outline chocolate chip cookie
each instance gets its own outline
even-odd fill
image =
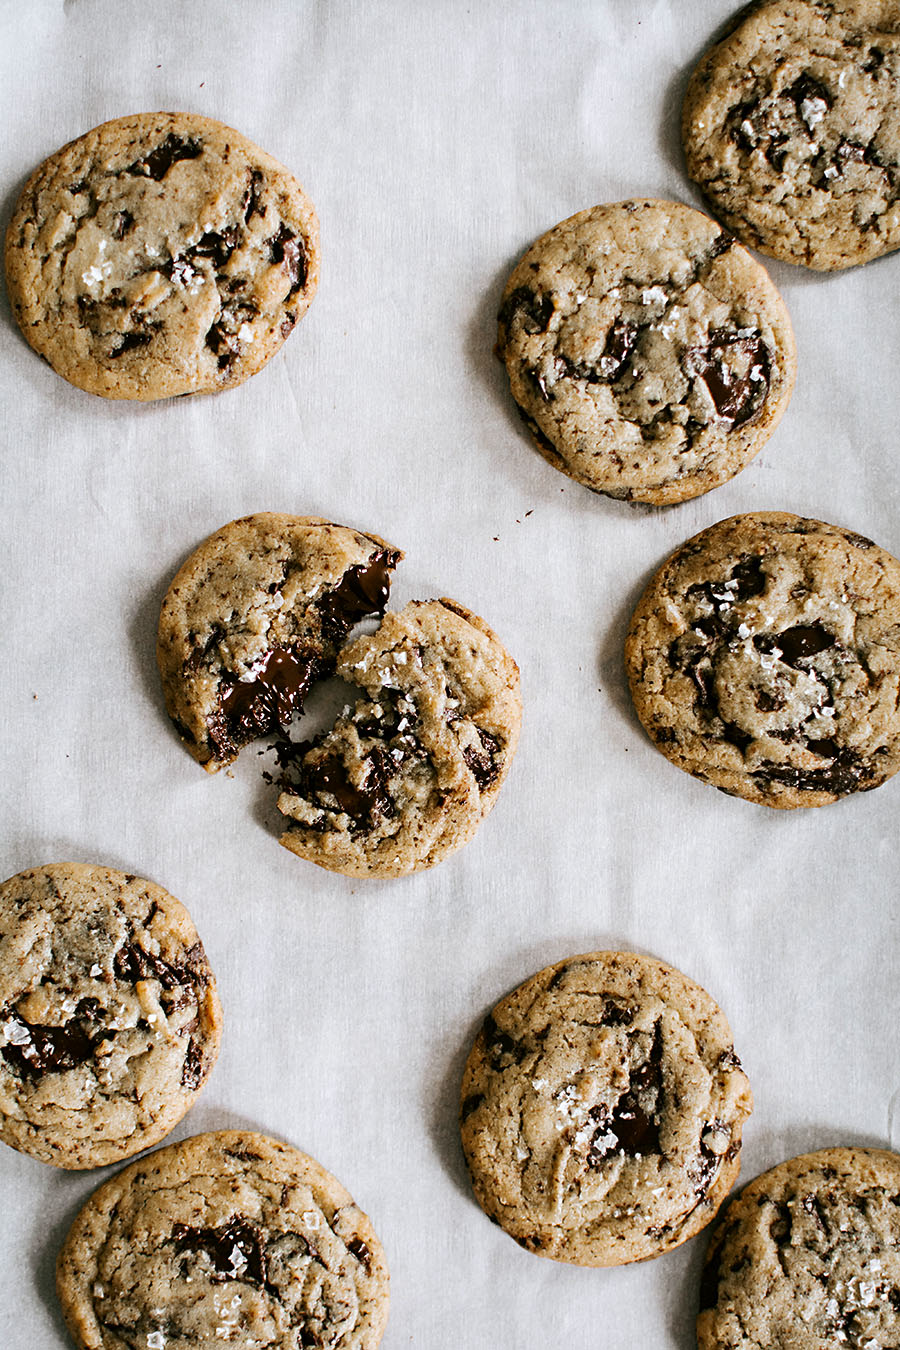
[[[697,1329],[699,1350],[767,1350],[774,1346],[811,1350],[840,1345],[867,1350],[883,1350],[900,1344],[900,1155],[864,1148],[835,1148],[793,1158],[752,1181],[722,1213],[712,1237],[703,1278]]]
[[[727,1021],[710,996],[682,974],[656,960],[629,953],[598,952],[561,961],[535,975],[501,1001],[485,1020],[467,1061],[461,1092],[461,1136],[476,1196],[484,1211],[527,1250],[558,1260],[588,1266],[609,1266],[651,1258],[679,1245],[711,1221],[738,1173],[742,1125],[752,1110],[751,1091],[734,1050]]]
[[[656,504],[674,503],[705,493],[743,469],[772,434],[791,396],[796,366],[793,333],[784,303],[762,266],[707,216],[672,201],[632,200],[586,209],[550,230],[527,251],[507,282],[499,314],[498,353],[506,364],[512,393],[541,453],[553,466],[594,490],[618,498]]]
[[[839,527],[785,513],[767,512],[736,516],[712,526],[683,545],[652,578],[632,618],[625,649],[626,668],[637,713],[657,748],[677,766],[731,794],[773,807],[819,806],[878,786],[900,769],[900,563],[870,540]]]
[[[28,342],[64,379],[89,392],[116,399],[149,400],[225,389],[256,373],[279,348],[312,301],[320,271],[316,212],[300,185],[282,165],[230,127],[195,114],[141,113],[102,124],[56,152],[33,172],[18,201],[6,237],[6,277],[13,312]]]
[[[683,137],[689,175],[699,184],[717,214],[742,241],[777,258],[827,271],[865,262],[900,246],[900,0],[772,0],[758,6],[701,60],[690,81],[683,109]]]
[[[288,849],[321,866],[353,876],[390,878],[431,867],[470,840],[494,804],[516,750],[521,720],[518,668],[487,623],[455,601],[443,599],[409,604],[401,611],[387,614],[375,634],[361,636],[343,649],[335,666],[338,676],[365,691],[353,708],[347,708],[330,731],[308,743],[283,747],[283,789],[277,807],[291,822],[280,840]]]
[[[312,682],[332,673],[337,652],[352,627],[364,616],[382,611],[389,595],[390,573],[402,555],[379,538],[318,518],[261,512],[229,523],[203,542],[178,571],[163,602],[158,629],[157,657],[168,712],[189,751],[210,773],[232,762],[243,745],[258,737],[286,728],[302,708]]]
[[[80,1350],[193,1350],[225,1344],[247,1350],[263,1347],[331,1347],[335,1350],[374,1350],[383,1336],[388,1314],[388,1272],[381,1245],[369,1221],[341,1184],[313,1159],[280,1142],[252,1132],[228,1131],[199,1135],[140,1159],[99,1188],[79,1213],[59,1254],[56,1285],[67,1325]]]
[[[213,975],[193,923],[183,906],[162,888],[144,879],[99,866],[63,862],[24,871],[0,885],[0,1139],[42,1161],[66,1168],[97,1167],[122,1160],[161,1140],[192,1106],[218,1054],[222,1018]]]

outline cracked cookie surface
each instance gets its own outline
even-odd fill
[[[460,1114],[462,1142],[477,1199],[486,1213],[527,1250],[558,1260],[588,1266],[608,1266],[652,1258],[680,1244],[710,1222],[738,1173],[742,1125],[752,1108],[750,1088],[734,1050],[727,1020],[709,995],[681,973],[653,959],[629,953],[599,952],[568,959],[537,973],[499,1003],[485,1021],[473,1045],[463,1076]]]
[[[445,599],[410,603],[401,611],[387,614],[375,634],[361,636],[343,649],[336,664],[336,674],[365,694],[339,717],[332,730],[309,743],[285,748],[283,788],[277,806],[290,822],[280,840],[285,847],[320,866],[350,875],[389,878],[428,868],[469,841],[494,804],[515,752],[522,718],[518,668],[487,624],[458,603]]]
[[[380,539],[316,517],[298,517],[277,513],[259,513],[230,522],[204,541],[179,569],[162,604],[156,653],[168,711],[190,753],[210,772],[232,762],[244,743],[286,727],[302,707],[312,682],[332,673],[337,652],[353,625],[366,615],[382,611],[388,599],[391,570],[403,555]]]
[[[183,906],[159,886],[135,876],[93,865],[64,863],[29,869],[0,885],[0,1139],[45,1162],[67,1168],[95,1167],[119,1161],[163,1139],[194,1103],[217,1057],[221,1032],[221,1012],[214,979],[196,929]]]
[[[886,1350],[900,1344],[900,1156],[886,1151],[860,1148],[834,1148],[792,1158],[753,1180],[723,1212],[712,1235],[703,1277],[697,1329],[699,1350],[765,1350],[776,1345],[798,1350],[821,1350],[838,1345],[857,1350]]]
[[[311,303],[318,281],[318,225],[314,209],[299,184],[282,165],[229,126],[187,113],[144,113],[104,123],[56,152],[34,171],[17,203],[6,237],[6,278],[13,311],[27,341],[60,375],[83,390],[109,398],[147,400],[226,389],[255,374],[278,349]]]
[[[744,242],[772,256],[825,271],[863,263],[900,246],[900,0],[777,0],[760,6],[706,54],[691,77],[683,108],[683,138],[689,171],[723,221]]]
[[[340,1350],[374,1350],[383,1334],[388,1314],[388,1273],[382,1247],[368,1219],[341,1184],[311,1157],[254,1131],[225,1131],[200,1135],[154,1153],[129,1166],[95,1192],[75,1220],[57,1260],[57,1288],[65,1319],[79,1350],[194,1350],[226,1344],[246,1350],[291,1350],[317,1346]]]
[[[866,538],[839,527],[785,513],[770,512],[731,517],[683,544],[651,580],[632,617],[625,649],[626,667],[637,714],[657,748],[678,767],[731,794],[772,807],[819,806],[880,785],[900,768],[900,562]]]
[[[619,498],[657,504],[674,503],[709,491],[742,469],[769,438],[789,401],[796,370],[795,344],[787,309],[763,267],[706,215],[671,201],[633,200],[590,208],[557,225],[533,244],[510,275],[500,308],[497,352],[505,362],[513,396],[540,451],[553,466],[594,490]]]

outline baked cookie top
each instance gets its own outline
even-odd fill
[[[625,648],[625,662],[636,712],[657,748],[678,767],[731,794],[773,807],[819,806],[884,783],[900,765],[900,562],[869,540],[846,529],[786,513],[762,512],[731,517],[696,535],[673,554],[651,580],[632,617]]]
[[[286,727],[302,707],[312,682],[333,672],[336,653],[353,625],[366,615],[383,610],[388,598],[391,571],[402,555],[379,538],[315,517],[299,517],[277,513],[259,513],[230,522],[204,541],[179,569],[163,601],[158,628],[157,656],[167,709],[189,751],[210,772],[232,762],[244,743]]]
[[[518,667],[485,622],[454,600],[412,601],[403,610],[387,614],[376,633],[359,637],[340,652],[336,674],[365,692],[352,709],[346,709],[330,731],[308,743],[283,747],[283,789],[277,807],[291,821],[280,840],[288,849],[324,867],[350,875],[389,878],[430,867],[470,840],[495,801],[516,749],[522,713]]]
[[[498,353],[506,364],[512,394],[542,454],[557,468],[592,489],[614,497],[656,504],[674,503],[709,491],[742,469],[771,435],[789,400],[795,377],[795,345],[787,309],[763,267],[707,216],[675,202],[631,200],[584,210],[542,235],[523,256],[508,281],[499,312]]]
[[[752,1181],[721,1214],[710,1244],[702,1284],[697,1330],[699,1350],[767,1350],[778,1345],[798,1350],[820,1350],[839,1345],[875,1350],[897,1345],[900,1321],[900,1155],[864,1148],[833,1148],[790,1159]]]
[[[147,400],[226,389],[258,371],[281,345],[314,297],[320,269],[316,212],[297,181],[282,165],[230,127],[195,114],[141,113],[104,123],[63,147],[37,168],[23,189],[6,235],[6,279],[13,311],[27,341],[63,377],[80,388],[109,398]]]
[[[900,0],[771,0],[756,7],[728,36],[705,55],[691,77],[683,108],[683,137],[688,171],[707,197],[716,213],[742,241],[775,257],[825,271],[863,263],[900,246]]]
[[[252,1132],[228,1131],[199,1135],[146,1156],[101,1186],[80,1211],[65,1241],[57,1262],[57,1288],[66,1322],[79,1350],[198,1350],[223,1344],[239,1348],[328,1346],[335,1350],[374,1350],[382,1336],[388,1317],[388,1272],[381,1245],[369,1221],[341,1184],[314,1160],[280,1142]]]
[[[159,886],[135,876],[98,866],[62,862],[24,871],[0,885],[0,1139],[45,1162],[67,1168],[96,1167],[120,1161],[161,1140],[194,1103],[217,1057],[223,1020],[214,979],[196,929],[183,906]]]
[[[465,1069],[461,1093],[461,1136],[476,1196],[484,1211],[528,1251],[584,1266],[610,1266],[654,1257],[680,1244],[710,1222],[738,1173],[742,1125],[752,1108],[752,1097],[723,1014],[705,990],[660,961],[630,953],[599,952],[567,959],[536,974],[496,1005],[478,1033]]]

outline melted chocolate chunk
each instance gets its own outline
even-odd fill
[[[126,171],[129,175],[148,177],[158,181],[163,179],[174,164],[180,161],[198,158],[204,152],[200,141],[193,139],[185,139],[171,132],[166,139],[144,158],[136,161]]]
[[[495,783],[500,774],[502,763],[499,753],[500,749],[500,739],[476,726],[476,728],[482,747],[481,752],[471,746],[463,749],[463,759],[475,778],[480,791],[485,791]]]
[[[178,1254],[187,1251],[205,1253],[212,1263],[213,1271],[209,1277],[213,1283],[223,1283],[229,1280],[238,1280],[261,1287],[265,1284],[267,1276],[265,1250],[261,1231],[254,1223],[235,1215],[228,1223],[217,1228],[200,1228],[177,1223],[172,1230]]]
[[[534,334],[546,331],[555,309],[552,295],[540,295],[526,287],[517,287],[502,303],[498,316],[498,323],[507,329],[517,319],[526,332]]]
[[[117,358],[129,351],[149,344],[152,338],[152,332],[134,330],[120,334],[116,340],[116,344],[108,353],[108,358]]]
[[[24,1077],[36,1079],[47,1073],[62,1072],[76,1067],[92,1058],[94,1043],[104,1032],[90,1034],[82,1023],[82,1019],[93,1020],[97,1006],[95,1000],[82,1000],[73,1018],[62,1026],[31,1025],[14,1012],[8,1017],[6,1028],[8,1043],[0,1049],[0,1055]]]
[[[329,796],[337,802],[337,809],[349,816],[361,829],[371,827],[378,818],[391,818],[395,812],[388,785],[392,767],[382,748],[376,745],[363,759],[364,771],[359,788],[350,782],[345,764],[337,755],[331,755],[313,764],[305,764],[301,767],[299,790],[308,796],[318,798]]]
[[[304,286],[307,278],[307,258],[304,244],[283,221],[276,234],[267,241],[273,263],[282,263],[291,283],[290,294],[294,294]]]
[[[838,751],[828,767],[820,769],[803,769],[784,764],[766,763],[754,772],[753,778],[761,783],[778,783],[803,791],[821,791],[841,796],[866,789],[874,775],[874,767],[866,764],[854,750],[847,748]],[[811,749],[818,753],[820,746],[827,746],[828,740],[812,743]]]
[[[262,666],[252,680],[223,683],[219,701],[219,714],[209,729],[210,740],[220,758],[253,739],[287,728],[293,717],[302,711],[304,701],[314,680],[321,677],[325,669],[323,661],[311,650],[301,647],[289,648],[274,648],[265,656]]]
[[[352,567],[346,571],[338,585],[315,602],[320,616],[323,633],[333,641],[340,641],[361,618],[374,613],[383,613],[389,596],[390,586],[390,573],[399,559],[399,553],[393,550],[381,549],[366,563]]]
[[[779,634],[776,640],[776,645],[780,649],[783,661],[792,666],[796,666],[798,662],[811,658],[835,644],[834,636],[819,624],[812,625],[798,625]]]
[[[597,1167],[609,1156],[620,1151],[629,1156],[659,1152],[659,1127],[658,1116],[661,1104],[662,1082],[661,1066],[663,1049],[661,1024],[657,1021],[649,1055],[642,1065],[632,1074],[629,1087],[611,1110],[602,1104],[592,1109],[588,1117],[598,1122],[588,1150],[587,1160],[588,1166]],[[639,1096],[652,1095],[652,1105],[648,1112],[640,1103]]]
[[[706,346],[689,347],[683,359],[684,370],[690,377],[701,379],[706,386],[719,418],[735,427],[746,424],[759,415],[768,394],[770,377],[770,353],[760,334],[743,335],[720,330],[713,331]]]

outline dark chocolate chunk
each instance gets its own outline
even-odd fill
[[[488,1014],[484,1021],[481,1031],[485,1048],[485,1053],[492,1069],[499,1072],[511,1066],[520,1064],[529,1053],[528,1048],[508,1035],[499,1028],[492,1014]]]
[[[149,344],[152,338],[152,333],[147,331],[134,330],[123,333],[117,337],[115,346],[108,353],[109,358],[117,358],[129,351]]]
[[[283,265],[291,283],[290,294],[294,294],[304,286],[307,276],[307,258],[304,244],[286,224],[282,222],[277,232],[268,241],[272,261]]]
[[[463,759],[475,778],[480,791],[485,791],[495,783],[501,771],[500,744],[499,738],[485,731],[479,727],[475,727],[483,748],[480,751],[470,746],[463,749]]]
[[[354,566],[346,570],[339,584],[315,602],[320,615],[323,633],[334,642],[342,639],[356,623],[370,614],[384,612],[390,589],[390,573],[401,556],[395,550],[381,549],[367,563]]]
[[[344,763],[337,755],[331,755],[311,764],[304,764],[301,769],[299,789],[306,795],[314,798],[331,797],[337,802],[337,809],[345,813],[362,828],[372,825],[378,817],[391,817],[394,813],[393,801],[387,788],[392,767],[381,746],[375,746],[363,760],[364,770],[362,780],[358,787],[351,783]]]
[[[615,380],[621,375],[637,340],[638,332],[638,325],[617,317],[609,331],[599,365],[599,376],[606,380]]]
[[[706,386],[719,418],[735,427],[746,424],[759,415],[768,394],[770,377],[770,353],[760,334],[729,333],[722,329],[712,332],[706,346],[695,346],[688,349],[682,362],[686,375],[701,379]]]
[[[792,666],[817,654],[835,644],[834,636],[819,624],[798,625],[779,634],[776,640],[776,645],[780,649],[783,661]]]
[[[803,72],[785,92],[795,105],[798,115],[811,133],[824,115],[833,106],[833,100],[828,90],[817,80],[807,72]]]
[[[181,1086],[191,1089],[196,1089],[204,1079],[204,1062],[202,1044],[191,1036],[182,1067]]]
[[[84,1013],[88,1014],[89,1022],[96,1009],[96,1000],[83,1000],[76,1010],[75,1016],[62,1026],[31,1025],[15,1012],[8,1015],[6,1030],[8,1041],[0,1050],[0,1055],[24,1077],[35,1079],[52,1072],[60,1072],[74,1068],[92,1058],[95,1039],[105,1032],[90,1034],[83,1025]]]
[[[171,132],[166,139],[144,158],[136,161],[126,171],[129,175],[148,177],[158,181],[163,179],[174,164],[180,161],[198,158],[203,152],[203,147],[197,139],[183,138]]]
[[[325,664],[312,650],[302,647],[275,648],[266,654],[261,667],[252,680],[223,682],[219,700],[219,715],[210,722],[209,733],[211,742],[220,756],[231,753],[234,748],[256,738],[287,728],[295,715],[300,713],[312,683],[325,672]]]
[[[249,223],[254,214],[264,214],[260,207],[264,177],[263,173],[259,170],[254,169],[250,171],[250,179],[241,204],[241,208],[245,223]]]
[[[117,240],[121,240],[134,226],[134,216],[126,208],[117,213],[113,221],[112,230],[113,237]]]
[[[629,1087],[611,1110],[603,1104],[593,1108],[588,1115],[598,1123],[592,1137],[587,1156],[588,1165],[596,1167],[611,1155],[620,1151],[629,1156],[659,1152],[659,1112],[661,1105],[662,1079],[662,1035],[661,1022],[655,1024],[653,1041],[647,1058],[631,1076]],[[646,1102],[650,1099],[649,1110],[642,1104],[641,1098]]]
[[[238,1280],[261,1287],[266,1283],[266,1258],[262,1233],[256,1225],[239,1216],[234,1216],[228,1223],[217,1228],[203,1228],[180,1224],[175,1224],[172,1231],[178,1254],[187,1251],[205,1253],[212,1263],[213,1271],[209,1277],[214,1283],[223,1283],[228,1280]]]
[[[361,1238],[352,1238],[346,1244],[348,1249],[357,1259],[363,1266],[367,1273],[371,1273],[371,1251]]]
[[[518,320],[527,333],[540,333],[546,331],[555,309],[552,295],[539,295],[527,287],[517,287],[502,303],[498,316],[499,324],[508,329],[514,320]]]
[[[208,970],[204,951],[200,943],[195,944],[183,962],[168,962],[144,949],[136,943],[129,943],[121,947],[115,954],[113,965],[117,976],[132,983],[142,980],[156,979],[163,988],[168,990],[197,981],[201,971]]]
[[[191,258],[200,257],[210,258],[214,263],[216,267],[223,267],[240,241],[240,232],[238,226],[229,226],[220,231],[208,231],[193,245],[187,251],[186,256]]]

